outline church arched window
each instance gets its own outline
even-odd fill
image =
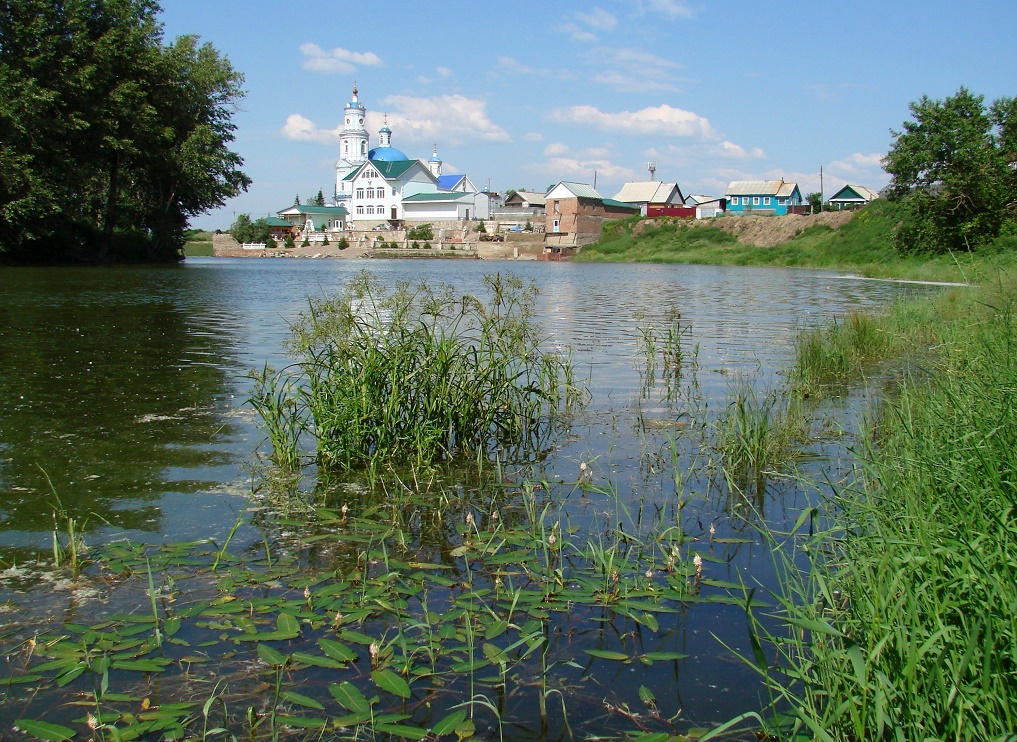
[[[348,155],[349,150],[348,143],[349,142],[344,142],[344,155]]]
[[[366,155],[367,147],[367,146],[366,142],[362,142],[361,151],[361,155]]]

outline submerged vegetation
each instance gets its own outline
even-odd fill
[[[534,321],[535,287],[512,275],[490,274],[483,279],[489,295],[486,303],[471,295],[458,295],[452,287],[401,284],[390,292],[365,271],[337,298],[311,301],[309,310],[294,325],[291,346],[300,358],[294,366],[276,374],[267,369],[258,378],[252,400],[268,429],[275,462],[289,467],[298,464],[301,433],[314,440],[316,464],[323,467],[358,468],[399,460],[419,465],[460,455],[485,459],[494,451],[513,447],[522,458],[540,451],[582,398],[566,348],[547,349]]]

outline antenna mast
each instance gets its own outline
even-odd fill
[[[656,162],[650,161],[647,165],[648,170],[650,174],[650,180],[655,181]]]

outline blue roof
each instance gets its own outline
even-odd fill
[[[395,161],[405,161],[409,159],[403,152],[393,147],[378,147],[371,149],[368,153],[368,159],[373,160],[390,162]]]
[[[460,174],[453,174],[451,175],[444,175],[438,176],[438,188],[446,191],[450,191],[462,180],[464,176]]]

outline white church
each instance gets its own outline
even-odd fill
[[[489,194],[480,192],[465,175],[442,175],[442,162],[437,153],[437,144],[429,160],[411,159],[391,144],[392,134],[386,119],[378,134],[378,146],[373,148],[365,124],[366,107],[359,101],[358,90],[354,84],[351,100],[345,105],[343,126],[339,141],[339,159],[336,165],[335,205],[348,211],[350,222],[357,227],[372,226],[370,222],[386,222],[393,227],[402,222],[421,222],[458,221],[489,218],[492,208]]]

